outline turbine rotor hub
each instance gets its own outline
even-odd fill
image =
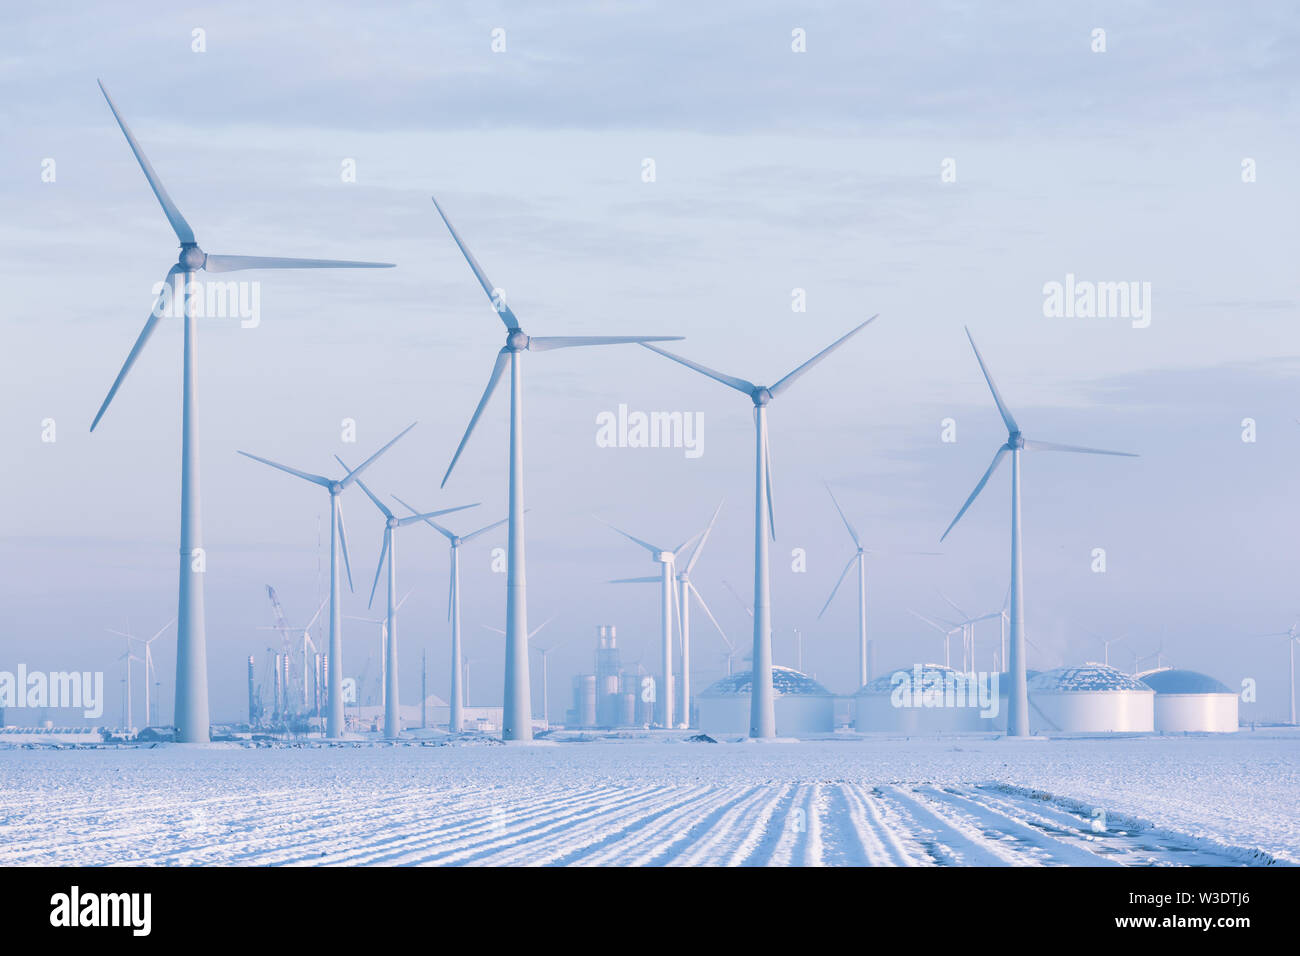
[[[519,352],[527,349],[529,341],[529,336],[519,329],[515,329],[508,332],[506,343],[506,348],[515,352]]]
[[[1015,432],[1010,435],[1007,443],[1010,448],[1014,450],[1019,450],[1025,448],[1025,440],[1021,432]]]
[[[391,529],[399,527],[398,520],[395,516],[391,516],[387,518],[386,523],[387,527]]]
[[[206,260],[206,254],[195,244],[185,244],[181,251],[178,264],[187,271],[197,271],[203,268]]]
[[[332,496],[337,496],[342,493],[343,488],[340,482],[335,481],[330,484],[329,491]]]
[[[760,407],[768,405],[772,399],[772,395],[770,389],[765,386],[758,386],[752,394],[752,398],[755,405]]]

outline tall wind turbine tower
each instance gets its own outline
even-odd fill
[[[384,705],[385,711],[384,736],[389,739],[396,739],[400,734],[399,683],[396,615],[398,606],[397,599],[396,543],[395,530],[421,521],[478,506],[478,503],[399,518],[359,479],[356,483],[386,519],[380,555],[368,607],[373,606],[374,595],[387,558],[387,619],[384,634]],[[335,459],[348,471],[348,466],[336,454]]]
[[[1021,513],[1021,452],[1026,449],[1130,457],[1139,457],[1135,454],[1026,439],[1012,414],[1004,402],[968,328],[966,333],[999,413],[1008,431],[1007,441],[998,448],[989,467],[939,540],[944,540],[981,492],[1006,454],[1011,453],[1011,548],[1010,635],[1007,666],[1011,680],[1008,708],[1008,735],[1023,737],[1029,735],[1024,618]]]
[[[458,733],[463,730],[464,710],[466,697],[462,682],[463,673],[460,601],[460,546],[469,542],[506,523],[508,519],[503,519],[464,535],[458,535],[431,519],[425,520],[447,539],[450,547],[448,613],[451,631],[451,680],[449,732]],[[418,513],[410,504],[394,496],[399,503],[414,515]]]
[[[330,639],[328,655],[326,734],[327,738],[338,739],[344,734],[344,724],[342,660],[341,590],[339,562],[340,555],[352,590],[352,579],[339,497],[359,476],[366,469],[414,427],[416,423],[412,423],[355,469],[346,473],[343,478],[337,480],[306,472],[242,451],[239,454],[325,488],[330,496],[331,527],[330,586]]]
[[[506,300],[504,290],[493,286],[473,255],[462,241],[435,198],[434,204],[453,238],[507,330],[506,340],[497,357],[486,388],[442,481],[445,485],[475,426],[508,365],[510,373],[509,503],[507,558],[506,640],[504,677],[503,740],[528,740],[532,739],[527,642],[525,553],[524,537],[522,356],[526,352],[540,352],[563,348],[679,340],[681,336],[583,336],[543,337],[529,336],[524,332]]]
[[[100,89],[179,241],[179,261],[167,272],[161,294],[89,428],[93,432],[167,309],[171,284],[176,281],[183,314],[181,505],[177,655],[174,718],[178,741],[207,743],[210,737],[206,656],[203,576],[206,564],[203,550],[199,490],[199,456],[197,415],[196,354],[197,322],[190,305],[193,280],[197,272],[219,273],[257,269],[352,268],[388,268],[392,263],[208,254],[199,247],[194,232],[176,206],[101,82]]]
[[[772,667],[769,539],[775,540],[774,513],[772,501],[770,455],[767,427],[767,409],[771,401],[787,390],[792,383],[878,317],[872,316],[770,386],[762,386],[709,368],[648,343],[645,347],[748,396],[753,402],[756,441],[755,490],[755,537],[753,678],[751,686],[750,737],[769,738],[776,736]]]

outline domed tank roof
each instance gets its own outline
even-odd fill
[[[1089,663],[1079,666],[1066,666],[1040,673],[1028,682],[1029,693],[1123,691],[1151,692],[1152,688],[1136,678],[1107,665],[1096,663]]]
[[[772,666],[774,692],[776,696],[798,695],[813,696],[833,696],[823,685],[802,672],[779,665]],[[747,670],[732,674],[717,681],[704,690],[699,696],[707,697],[749,696],[751,692],[753,670]]]
[[[868,682],[853,696],[862,696],[874,694],[890,695],[896,686],[907,686],[910,693],[913,689],[916,667],[921,667],[920,688],[914,688],[922,691],[927,687],[942,685],[948,675],[957,675],[959,671],[950,667],[933,663],[913,664],[889,670]],[[894,676],[898,673],[906,674],[906,680],[897,684]]]
[[[1162,668],[1138,674],[1138,678],[1145,684],[1155,690],[1157,694],[1234,694],[1229,687],[1211,676],[1185,669]]]

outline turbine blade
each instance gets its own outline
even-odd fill
[[[938,592],[942,600],[943,600],[958,613],[962,620],[967,620],[968,616],[956,603],[946,596],[942,590],[938,590]]]
[[[947,634],[949,630],[937,622],[913,610],[909,609],[909,613],[923,622],[942,633]]]
[[[563,336],[559,337],[529,337],[528,350],[538,352],[565,348],[622,344],[633,344],[664,341],[681,341],[683,336]]]
[[[350,471],[339,484],[345,488],[359,477],[358,476],[414,427],[419,422],[413,422],[390,441],[373,454],[354,470]]]
[[[505,301],[504,295],[494,293],[502,291],[492,285],[474,256],[463,242],[435,197],[433,197],[433,203],[448,229],[454,241],[466,259],[477,279],[505,325],[511,331],[520,330],[520,324]]]
[[[406,593],[397,603],[394,609],[395,611],[401,608],[414,591],[415,587],[411,587]]]
[[[661,576],[656,575],[654,576],[631,577],[627,578],[612,579],[605,583],[660,583],[662,579]]]
[[[161,294],[154,304],[143,328],[94,418],[89,430],[93,432],[116,394],[125,378],[153,333],[160,319],[159,310]],[[182,271],[179,265],[174,265],[165,276],[164,283],[170,286],[173,276]]]
[[[150,638],[143,643],[150,644],[157,639],[178,620],[174,617],[166,624],[161,628]]]
[[[540,624],[528,634],[528,640],[530,641],[550,623],[554,620],[557,615],[553,615]]]
[[[470,533],[460,538],[463,543],[485,534],[490,531],[507,523],[510,519],[507,517],[493,523]]]
[[[1009,432],[1014,434],[1020,430],[1010,411],[1005,404],[989,371],[974,341],[968,326],[966,332],[971,345],[999,412]]]
[[[941,543],[947,535],[966,512],[985,486],[1002,459],[1009,449],[1004,443],[997,451],[988,469],[983,476],[956,516],[940,538]]]
[[[823,482],[838,512],[856,547],[861,548],[862,546],[856,531],[847,518],[834,495],[828,483]]]
[[[765,460],[766,493],[769,521],[769,531],[771,539],[775,542],[776,538],[774,510],[774,499],[772,485],[772,469],[769,437],[766,419],[764,416],[761,427],[763,451]]]
[[[449,540],[454,540],[456,536],[453,532],[432,520],[426,515],[422,515],[412,506],[396,495],[392,495],[395,499],[414,515],[421,515],[425,522],[433,527],[445,536]]]
[[[818,621],[822,617],[837,593],[838,589],[847,575],[854,562],[860,559],[861,555],[855,553],[849,560],[836,583],[817,617]]]
[[[341,500],[337,502],[338,511],[339,533],[342,554],[344,561],[350,591],[355,592],[350,567],[350,561],[346,535],[345,525]]]
[[[314,626],[320,615],[329,602],[328,597],[323,600],[315,613],[307,625],[303,628],[304,632],[308,631],[313,626]],[[310,642],[310,637],[307,638]]]
[[[192,244],[196,242],[195,236],[190,226],[178,209],[134,136],[122,118],[102,82],[97,80],[98,85],[127,141],[175,233],[182,244]]]
[[[688,576],[693,569],[711,533],[725,498],[724,498],[717,507],[709,523],[702,534],[685,567],[684,572]]]
[[[703,535],[703,531],[700,531],[680,543],[672,552],[673,557],[675,562],[678,555],[687,548],[695,544],[698,539]]]
[[[1025,440],[1025,446],[1029,448],[1046,451],[1068,452],[1090,454],[1129,457],[1141,457],[1134,453],[1098,449],[1089,447],[1062,444],[1033,440]]]
[[[597,520],[606,525],[614,531],[644,548],[653,554],[657,554],[667,549],[660,548],[652,544],[634,536],[603,520],[597,516]]]
[[[341,268],[345,269],[366,268],[394,268],[394,263],[346,260],[207,254],[202,268],[209,273],[221,273],[247,270],[314,269]]]
[[[734,652],[735,648],[734,644],[727,636],[708,607],[702,596],[694,584],[688,581],[686,583],[689,593],[694,595],[699,605],[713,625],[729,649]]]
[[[431,521],[432,518],[460,511],[479,506],[479,502],[466,505],[457,506],[426,513],[415,514],[398,519],[398,526],[403,527],[419,521]]]
[[[393,514],[381,500],[375,496],[365,484],[358,479],[356,483],[366,495],[376,506],[386,518],[394,518]],[[351,472],[351,470],[345,462],[337,454],[333,457],[343,468],[345,472]]]
[[[746,380],[719,372],[648,343],[642,343],[644,347],[660,354],[668,358],[747,395],[752,395],[756,388],[754,384]]]
[[[440,487],[444,487],[501,377],[509,357],[508,349],[502,348],[499,353],[494,365],[486,388],[472,416],[468,426],[442,480]]]
[[[331,480],[322,476],[298,470],[274,461],[240,450],[239,454],[313,483],[329,488],[332,484]]]
[[[791,386],[796,380],[876,319],[879,315],[873,315],[790,372],[768,390],[774,398]]]
[[[373,601],[384,565],[384,561],[388,557],[391,541],[391,529],[385,526],[383,537],[383,541],[379,560],[367,607],[373,607]]]

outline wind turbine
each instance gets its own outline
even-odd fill
[[[672,641],[674,609],[678,607],[676,582],[674,574],[675,565],[678,555],[702,536],[701,531],[672,549],[662,548],[634,536],[598,518],[619,534],[647,550],[661,566],[661,573],[657,577],[661,585],[661,666],[662,684],[658,696],[660,724],[665,728],[673,729],[675,716],[672,656]],[[608,583],[644,583],[656,580],[656,577],[638,577],[612,580]]]
[[[178,741],[207,743],[210,738],[205,636],[203,578],[205,565],[202,541],[199,477],[196,368],[197,322],[190,304],[196,272],[220,273],[256,269],[348,268],[389,268],[391,263],[207,254],[199,247],[194,232],[176,206],[101,82],[99,87],[180,243],[179,261],[168,271],[159,297],[89,428],[93,432],[166,311],[170,284],[178,279],[183,315],[181,505],[177,654],[174,718]]]
[[[340,738],[344,731],[342,656],[341,593],[338,559],[341,553],[351,591],[353,587],[339,496],[374,462],[415,426],[414,422],[353,470],[338,480],[306,472],[242,451],[239,454],[325,488],[330,496],[331,525],[330,588],[330,640],[328,656],[326,736],[331,739]]]
[[[152,643],[158,639],[177,621],[174,617],[148,639],[141,639],[128,632],[108,629],[110,633],[127,639],[128,654],[133,641],[143,646],[144,654],[143,660],[145,683],[145,727],[152,726],[150,699],[151,690],[156,679],[156,669],[153,661],[151,647]]]
[[[681,336],[583,336],[539,337],[526,335],[507,303],[504,290],[494,287],[435,199],[434,205],[507,330],[506,343],[499,352],[484,392],[442,481],[445,485],[508,364],[510,372],[509,505],[507,556],[507,588],[503,718],[502,737],[507,740],[528,740],[532,738],[527,645],[523,474],[522,467],[523,437],[522,357],[524,352],[540,352],[563,348],[679,340]]]
[[[1107,638],[1092,629],[1084,628],[1088,633],[1103,645],[1103,663],[1109,667],[1109,649],[1112,644],[1120,643],[1127,639],[1127,635],[1118,637]]]
[[[1288,638],[1289,658],[1288,676],[1289,680],[1289,725],[1296,725],[1295,663],[1295,650],[1297,643],[1300,643],[1300,622],[1292,624],[1287,631],[1262,635],[1266,637],[1284,637]]]
[[[539,652],[542,660],[543,720],[549,725],[548,657],[550,652],[556,649],[563,640],[558,643],[545,647],[533,646],[530,641],[552,621],[557,615],[553,615],[529,633],[528,638],[530,648]],[[497,634],[504,636],[506,631],[487,625],[483,625],[484,628]]]
[[[127,640],[127,651],[117,659],[125,661],[126,673],[125,683],[126,693],[125,724],[124,731],[129,734],[133,729],[133,701],[131,671],[131,663],[143,661],[131,651],[131,638]]]
[[[451,553],[448,616],[451,626],[451,693],[449,731],[457,734],[463,729],[464,709],[466,696],[462,687],[462,661],[459,552],[460,546],[506,523],[509,518],[498,521],[465,535],[457,535],[431,519],[426,519],[428,523],[448,539]],[[417,514],[416,509],[401,499],[393,497],[413,514]]]
[[[690,652],[690,612],[692,595],[718,631],[723,632],[690,576],[710,535],[725,498],[717,507],[708,525],[702,533],[684,567],[679,570],[676,576],[679,605],[678,616],[681,641],[682,667],[682,706],[683,724],[689,727],[691,722],[692,684],[692,674]]]
[[[344,615],[345,619],[379,626],[379,651],[377,657],[379,663],[378,692],[377,697],[381,706],[385,706],[385,716],[387,720],[387,704],[389,689],[387,677],[389,672],[388,649],[390,645],[389,637],[390,618],[386,616],[381,618],[374,618],[352,615]],[[411,587],[392,609],[394,613],[402,607],[415,589]],[[386,726],[384,736],[388,736]]]
[[[869,643],[867,637],[866,594],[866,557],[880,552],[864,548],[855,529],[849,521],[834,495],[828,483],[823,482],[838,513],[856,548],[856,552],[849,560],[818,615],[818,621],[822,618],[849,571],[856,562],[858,583],[859,681],[859,686],[865,686],[870,679]],[[904,552],[908,554],[936,555],[936,552]]]
[[[940,597],[960,615],[959,624],[962,630],[963,638],[963,671],[969,672],[975,669],[976,646],[975,641],[975,625],[980,622],[1002,617],[1002,609],[984,614],[973,616],[969,615],[940,590]]]
[[[1027,683],[1025,652],[1021,533],[1021,454],[1024,449],[1131,457],[1139,457],[1131,453],[1112,451],[1026,439],[1012,414],[1005,405],[967,327],[967,335],[998,410],[1008,432],[1007,441],[998,448],[989,467],[940,539],[944,540],[981,492],[1005,455],[1010,451],[1012,459],[1011,490],[1011,559],[1009,672],[1011,680],[1008,710],[1008,736],[1029,736]]]
[[[937,631],[943,635],[944,651],[944,667],[950,667],[950,639],[953,634],[960,632],[964,633],[964,625],[942,619],[935,620],[909,609],[909,613]]]
[[[386,651],[384,704],[385,708],[384,736],[389,739],[396,739],[400,733],[399,692],[396,614],[396,579],[395,530],[425,520],[478,506],[477,503],[398,518],[361,480],[356,483],[386,519],[382,547],[368,606],[373,606],[373,599],[386,558],[388,567],[387,592],[387,622],[385,630]],[[336,454],[335,459],[347,470],[347,465]]]
[[[775,541],[774,510],[772,501],[770,455],[767,428],[767,406],[811,368],[878,317],[872,316],[770,386],[756,385],[749,381],[719,372],[650,344],[646,347],[703,375],[747,395],[753,403],[756,441],[755,474],[755,536],[753,677],[751,685],[750,737],[770,738],[776,735],[772,665],[769,538]]]

